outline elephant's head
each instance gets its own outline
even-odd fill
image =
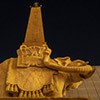
[[[73,66],[72,71],[73,69],[74,75],[75,73],[76,71],[80,77],[84,79],[91,77],[95,71],[95,68],[87,64],[89,63],[81,60],[76,60],[74,61],[73,61],[68,65],[70,69],[71,66]],[[75,66],[75,67],[74,68],[74,66]],[[75,71],[75,72],[74,73],[74,71]]]

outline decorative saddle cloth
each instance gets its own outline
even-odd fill
[[[17,65],[17,58],[11,58],[9,64],[7,77],[7,81],[6,82],[7,86],[6,90],[9,92],[13,92],[26,91],[30,92],[39,90],[44,89],[42,88],[46,86],[44,85],[52,85],[53,87],[53,74],[56,74],[56,71],[51,70],[47,68],[30,67],[24,68],[18,68]],[[50,90],[49,91],[50,93]]]

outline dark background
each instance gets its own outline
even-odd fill
[[[39,0],[40,4],[42,4],[42,11],[44,28],[46,41],[48,45],[53,51],[51,57],[55,57],[62,56],[62,57],[66,56],[70,56],[72,60],[79,59],[85,60],[90,62],[90,64],[95,65],[100,65],[100,5],[99,7],[100,2],[95,0]],[[29,15],[30,11],[30,5],[34,5],[33,4],[35,0],[0,0],[0,62],[4,61],[5,60],[10,57],[15,57],[17,56],[16,51],[22,43],[24,40]]]

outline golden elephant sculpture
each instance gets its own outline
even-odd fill
[[[67,96],[67,91],[71,90],[72,89],[78,88],[78,86],[82,83],[84,79],[91,77],[95,70],[92,66],[88,65],[88,63],[84,61],[80,60],[76,60],[72,61],[71,62],[70,57],[60,57],[52,59],[50,57],[51,53],[51,49],[49,49],[45,42],[42,46],[32,46],[28,47],[24,44],[22,44],[17,52],[18,53],[18,57],[16,58],[11,58],[8,60],[7,61],[6,66],[8,66],[7,78],[5,83],[6,85],[6,90],[11,96],[20,97],[59,97],[63,97]]]

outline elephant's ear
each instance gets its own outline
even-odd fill
[[[31,52],[29,48],[25,45],[21,45],[20,49],[22,53],[22,54],[26,56],[27,55],[31,55]]]
[[[73,66],[84,66],[88,64],[89,63],[82,60],[75,60],[73,61],[68,65]]]

